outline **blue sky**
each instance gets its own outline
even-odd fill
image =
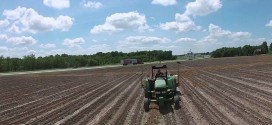
[[[97,52],[122,51],[127,52],[145,50],[172,50],[174,54],[183,54],[191,49],[194,52],[210,52],[220,47],[235,47],[242,46],[246,44],[253,45],[258,45],[265,41],[270,44],[272,40],[272,12],[272,0],[167,0],[117,0],[113,1],[103,0],[11,0],[7,1],[0,1],[0,55],[15,57],[20,57],[30,54],[34,54],[37,56],[45,56],[53,54],[93,54]]]

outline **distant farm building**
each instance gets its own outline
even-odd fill
[[[190,60],[192,60],[194,57],[195,59],[195,57],[194,53],[190,50],[186,55],[186,57]]]
[[[262,53],[261,49],[256,49],[254,53],[256,54],[254,55],[260,55]]]

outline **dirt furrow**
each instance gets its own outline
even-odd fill
[[[137,91],[139,91],[140,87],[140,82],[139,84],[140,79],[138,79],[135,81],[127,84],[131,84],[130,87],[126,88],[127,90],[127,92],[125,92],[124,91],[123,96],[119,97],[121,98],[116,97],[117,100],[115,104],[110,104],[112,105],[104,117],[103,116],[99,118],[101,120],[98,120],[97,124],[110,124],[108,125],[115,124],[123,124],[128,112],[131,107],[131,103],[132,105],[135,97],[136,98]],[[88,124],[96,124],[95,122],[89,121]],[[119,94],[122,95],[122,93]],[[95,119],[94,121],[96,121]],[[111,119],[108,119],[109,118]]]
[[[174,114],[174,116],[176,120],[176,124],[185,125],[193,125],[196,123],[194,123],[191,115],[190,114],[189,110],[188,109],[187,110],[188,106],[186,107],[183,101],[180,101],[180,105],[179,107],[175,107]],[[179,95],[181,99],[183,98],[183,100],[186,100],[186,97],[182,98],[184,97],[182,96],[186,96],[185,95],[183,91],[180,90],[183,90],[179,88],[183,88],[184,88],[182,84],[180,86],[177,90],[180,92]]]
[[[27,113],[30,115],[25,115],[19,119],[13,120],[11,121],[14,122],[23,123],[27,121],[27,123],[30,123],[35,121],[35,120],[43,118],[43,116],[50,116],[50,114],[58,114],[54,112],[60,111],[65,112],[70,110],[61,110],[66,107],[66,108],[69,107],[69,104],[81,103],[83,101],[76,101],[82,98],[88,96],[86,95],[95,92],[90,90],[97,90],[92,88],[94,88],[97,86],[101,86],[98,84],[91,84],[91,86],[86,88],[81,88],[81,90],[77,91],[74,93],[69,94],[63,98],[61,98],[58,100],[53,101],[49,103],[45,103],[42,107],[35,108],[35,110],[34,111],[30,110],[32,113]],[[96,89],[101,89],[102,87],[98,88]],[[126,77],[121,77],[124,78]],[[42,115],[37,115],[40,114]],[[35,116],[37,117],[32,117]],[[105,85],[107,85],[106,83]],[[84,94],[85,92],[85,96]],[[58,106],[59,105],[61,106]]]
[[[226,121],[223,115],[210,103],[214,103],[213,102],[209,102],[204,96],[206,95],[203,95],[199,92],[200,88],[201,87],[195,87],[194,83],[192,83],[192,79],[188,79],[186,78],[184,79],[186,82],[184,90],[186,92],[189,94],[190,94],[190,98],[191,98],[193,103],[195,103],[196,107],[200,113],[200,117],[199,115],[196,119],[194,118],[192,118],[196,121],[197,120],[196,124],[223,124],[225,120]],[[202,120],[204,120],[207,122],[198,122]],[[188,92],[186,91],[190,90],[190,92]]]
[[[150,109],[148,113],[148,117],[146,123],[144,124],[149,125],[156,125],[160,124],[164,125],[166,124],[162,116],[161,114],[160,116],[159,107],[158,105],[154,103],[150,103]]]
[[[237,113],[237,116],[242,117],[246,121],[250,121],[251,122],[247,124],[263,124],[267,121],[269,121],[270,120],[266,118],[261,116],[250,108],[253,108],[247,105],[250,105],[247,101],[242,98],[236,97],[238,96],[234,94],[236,93],[229,92],[224,88],[215,88],[213,87],[217,85],[215,84],[214,84],[209,87],[202,88],[206,90],[206,92],[211,94],[212,96],[217,97],[217,100],[221,100],[220,102],[224,104],[226,106],[232,110],[230,111],[236,111],[233,113]],[[201,81],[200,82],[208,84],[206,81],[208,81],[207,79],[203,80],[201,79],[197,79]],[[208,83],[210,84],[214,82],[210,82]],[[218,85],[217,87],[219,87]]]
[[[239,72],[239,74],[235,73],[231,73],[225,72],[224,73],[220,72],[216,72],[216,74],[220,74],[225,76],[229,76],[233,78],[241,79],[241,80],[249,82],[253,84],[255,84],[261,86],[265,88],[272,88],[272,85],[270,81],[272,80],[272,77],[269,75],[265,75],[258,73],[257,74],[253,73],[247,73],[243,71],[238,70],[237,72]],[[254,82],[251,81],[253,80],[242,79],[243,77],[245,78],[249,78],[254,79]]]
[[[29,77],[28,79],[24,78],[26,77],[20,76],[18,80],[17,78],[11,80],[10,83],[13,83],[10,85],[6,85],[2,88],[6,88],[4,92],[0,94],[0,96],[6,99],[6,98],[19,97],[24,94],[32,93],[33,92],[38,91],[41,89],[43,89],[48,88],[53,86],[57,86],[59,84],[56,84],[57,81],[61,83],[65,83],[70,81],[68,80],[71,80],[71,78],[67,78],[63,79],[64,78],[48,77]],[[85,79],[83,78],[79,78],[78,80]],[[8,86],[12,86],[13,87],[8,87]]]
[[[140,124],[139,122],[137,123],[136,120],[141,111],[143,111],[142,107],[143,107],[142,103],[144,98],[143,90],[141,89],[140,89],[137,94],[138,96],[136,97],[134,102],[126,117],[126,119],[124,123],[124,124],[128,125],[129,123],[129,125],[134,124]]]
[[[173,109],[171,104],[167,103],[166,105],[165,103],[165,107],[161,107],[164,109],[160,109],[160,114],[161,114],[163,119],[164,119],[165,124],[171,125],[175,125],[177,123],[175,118],[174,115],[174,109]]]
[[[259,92],[253,92],[249,91],[252,89],[247,89],[243,88],[239,89],[239,87],[233,85],[237,84],[235,83],[231,83],[230,85],[222,80],[220,81],[210,76],[209,76],[202,74],[202,76],[207,77],[212,80],[216,81],[217,83],[221,83],[220,86],[220,88],[223,87],[224,91],[228,91],[235,94],[236,95],[242,98],[244,98],[251,103],[252,103],[259,106],[257,107],[263,108],[263,109],[268,111],[272,111],[272,105],[271,107],[272,101],[272,100],[268,99],[267,99]],[[203,79],[205,79],[204,77]],[[218,86],[217,84],[216,86]]]
[[[43,123],[52,124],[57,121],[61,120],[65,116],[66,116],[75,112],[87,103],[94,98],[96,98],[102,93],[109,89],[115,85],[114,83],[122,81],[128,78],[125,77],[127,76],[124,76],[120,78],[112,81],[108,81],[104,83],[102,82],[98,84],[97,85],[96,87],[92,88],[87,91],[81,92],[78,97],[74,97],[76,98],[72,100],[66,100],[66,103],[64,103],[58,106],[50,111],[43,113],[45,114],[40,115],[38,119],[35,120],[37,121],[31,120],[33,121],[27,121],[30,122],[32,124]],[[56,115],[50,115],[52,114],[58,114]],[[61,115],[62,117],[60,117]]]
[[[217,76],[221,78],[227,79],[229,80],[245,86],[248,86],[257,90],[262,91],[265,93],[271,94],[272,93],[272,89],[270,88],[265,87],[261,85],[252,83],[246,82],[242,80],[237,78],[233,78],[222,75],[209,72],[205,71],[202,71],[209,74],[210,74],[214,76]]]
[[[211,86],[206,86],[211,83],[204,82],[204,80],[200,79],[197,76],[197,81],[202,82],[204,84],[206,84],[204,88],[204,86],[202,87],[198,90],[210,103],[213,107],[219,111],[222,116],[225,116],[222,119],[223,123],[221,124],[244,124],[242,125],[250,124],[247,121],[242,118],[239,117],[241,117],[240,115],[235,113],[232,109],[227,106],[229,105],[225,105],[224,101],[223,99],[223,103],[221,99],[222,98],[216,98],[218,95],[219,94],[223,96],[225,94],[219,93],[221,92],[215,93],[211,93],[211,91],[216,91],[214,90],[213,90]],[[216,94],[217,94],[217,96],[213,95]],[[227,96],[224,97],[227,98]]]
[[[247,57],[198,60],[181,62],[179,66],[181,81],[179,87],[181,94],[180,108],[169,104],[164,107],[158,107],[158,104],[150,103],[150,112],[145,112],[143,106],[144,95],[143,90],[138,83],[142,78],[141,73],[150,74],[151,66],[156,65],[157,66],[166,64],[169,72],[176,74],[178,65],[176,62],[170,63],[135,65],[113,68],[89,70],[48,73],[0,77],[0,124],[6,125],[13,124],[63,124],[67,125],[96,124],[112,124],[163,125],[176,125],[235,124],[272,124],[272,87],[271,66],[272,56],[257,56],[253,57]]]
[[[108,114],[112,113],[110,112],[111,108],[116,107],[117,103],[121,104],[123,100],[122,99],[124,96],[127,97],[127,95],[126,93],[135,85],[131,85],[131,83],[134,83],[136,79],[140,78],[138,76],[138,75],[131,79],[125,82],[123,82],[123,86],[122,84],[118,89],[113,91],[116,93],[107,95],[105,97],[101,98],[91,105],[91,106],[84,110],[85,111],[81,113],[75,117],[74,117],[65,123],[66,124],[88,124],[88,122],[97,118],[101,118],[98,116],[101,116],[102,118],[103,113]],[[74,120],[77,119],[81,119],[77,121]]]
[[[242,90],[240,91],[245,91],[249,93],[250,94],[254,94],[259,98],[263,98],[265,100],[270,101],[268,102],[272,101],[272,94],[267,92],[261,91],[259,89],[251,87],[252,86],[249,86],[237,83],[237,82],[229,80],[230,79],[224,79],[220,77],[214,76],[212,74],[212,76],[209,74],[204,74],[207,76],[209,75],[212,79],[213,77],[218,79],[216,80],[219,82],[227,83],[226,84],[226,85],[233,86],[237,87],[235,88]],[[251,78],[245,78],[248,79],[253,79]],[[244,77],[240,78],[243,79],[243,78]],[[219,80],[221,81],[218,81]]]
[[[22,104],[12,108],[2,111],[0,114],[2,114],[6,117],[10,118],[14,117],[14,118],[19,115],[21,115],[25,116],[25,113],[30,112],[39,108],[46,106],[48,110],[49,105],[47,105],[53,103],[51,102],[56,102],[63,99],[64,98],[71,97],[69,96],[73,95],[73,92],[82,91],[82,89],[83,88],[87,88],[92,87],[96,84],[92,85],[90,85],[90,83],[85,83],[81,85],[86,85],[81,87],[80,89],[81,86],[77,86],[72,88],[69,88],[60,92],[56,93],[53,94],[36,100],[26,103]]]
[[[92,98],[83,105],[78,109],[73,112],[72,112],[55,123],[56,124],[61,124],[65,123],[69,120],[78,115],[82,112],[89,107],[98,100],[102,98],[103,97],[110,95],[110,92],[114,92],[114,90],[118,89],[118,87],[122,85],[125,82],[131,79],[133,79],[133,77],[137,74],[133,75],[125,80],[119,81],[121,82],[116,82],[112,83],[110,87],[105,89],[101,89],[104,91],[99,92],[93,91],[91,92],[95,92],[95,95],[90,95]],[[101,88],[105,87],[103,86],[99,87]]]
[[[62,94],[66,95],[66,93],[68,93],[73,90],[82,86],[89,84],[89,82],[79,82],[79,80],[76,86],[66,87],[69,89],[63,89],[65,90],[59,89],[58,89],[55,91],[50,91],[45,94],[41,93],[44,96],[39,98],[38,99],[37,95],[33,95],[33,97],[29,96],[25,96],[25,98],[23,97],[19,97],[19,100],[21,100],[21,101],[15,100],[13,97],[14,102],[10,102],[6,104],[0,106],[0,108],[4,109],[0,114],[4,112],[10,111],[16,109],[22,109],[22,107],[24,107],[23,109],[28,109],[24,106],[31,105],[29,104],[33,105],[34,103],[38,103],[39,101],[52,99],[53,96],[55,100],[56,95],[60,95]],[[35,100],[34,101],[34,96],[37,99]],[[76,83],[75,81],[74,83]],[[30,107],[29,109],[31,109]],[[5,115],[7,115],[6,113]],[[59,91],[60,90],[62,91]]]
[[[86,79],[80,79],[82,80],[71,81],[63,83],[57,84],[55,85],[57,86],[52,86],[47,88],[39,89],[41,90],[30,92],[32,93],[27,93],[19,95],[15,98],[19,98],[15,100],[14,97],[6,98],[4,99],[6,100],[2,100],[1,103],[0,107],[4,107],[6,106],[11,107],[16,105],[33,101],[36,101],[33,99],[38,98],[43,98],[45,96],[50,96],[51,93],[56,93],[66,88],[71,88],[76,86],[80,86],[83,83],[85,83],[89,81]],[[48,82],[44,83],[47,84],[48,84]]]
[[[255,100],[260,102],[258,104],[262,105],[263,103],[264,105],[264,107],[271,107],[271,105],[269,104],[272,100],[272,93],[267,92],[257,88],[250,86],[246,84],[241,84],[238,82],[228,79],[227,79],[217,76],[210,74],[205,74],[207,77],[207,75],[211,77],[209,78],[215,79],[213,78],[217,78],[216,81],[223,83],[224,83],[230,87],[233,88],[235,85],[235,87],[241,89],[236,91],[241,92],[247,93],[244,95],[251,95],[255,97],[256,98],[252,98],[249,100]],[[219,80],[220,78],[220,82]],[[250,82],[252,82],[251,80]]]

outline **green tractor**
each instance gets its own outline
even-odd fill
[[[149,108],[150,102],[154,102],[158,104],[160,108],[165,107],[163,106],[167,103],[175,104],[175,107],[180,105],[179,104],[180,98],[177,94],[177,88],[178,84],[177,75],[172,75],[168,74],[167,67],[168,66],[165,65],[161,66],[152,66],[152,73],[151,77],[146,77],[148,78],[143,79],[143,83],[142,85],[144,89],[144,93],[145,97],[144,102],[144,107],[145,111],[149,111]],[[164,72],[163,72],[160,70],[164,70]],[[155,71],[155,70],[157,70],[156,74]]]

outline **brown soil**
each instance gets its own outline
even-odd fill
[[[182,62],[180,65],[180,83],[179,88],[181,99],[180,106],[178,107],[168,104],[163,108],[158,107],[158,105],[151,103],[149,112],[145,112],[143,108],[143,101],[144,97],[140,82],[143,77],[150,74],[151,65],[144,65],[126,66],[115,68],[76,71],[34,74],[28,75],[4,76],[0,76],[0,125],[17,124],[63,124],[67,125],[82,124],[129,124],[141,124],[154,125],[158,124],[183,125],[196,125],[212,124],[216,125],[227,124],[237,124],[241,125],[246,124],[272,124],[272,56],[253,56],[251,57],[240,57],[202,60]],[[166,63],[172,74],[177,74],[177,63]],[[141,72],[143,68],[143,75]]]

